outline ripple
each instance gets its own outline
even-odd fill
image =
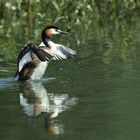
[[[14,85],[15,83],[15,79],[14,81],[13,77],[8,77],[6,78],[0,78],[0,88],[10,87]]]
[[[10,87],[14,86],[19,83],[15,77],[15,79],[12,77],[8,77],[4,78],[0,78],[0,88],[3,88]],[[39,80],[38,81],[42,83],[45,83],[51,80],[55,80],[57,78],[53,77],[45,77]]]

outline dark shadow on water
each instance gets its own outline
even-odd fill
[[[43,85],[42,82],[46,82],[46,79],[44,79],[40,81],[30,81],[24,82],[19,84],[20,91],[19,93],[20,105],[22,109],[23,114],[27,117],[27,120],[29,120],[29,123],[31,127],[36,127],[38,124],[41,117],[41,121],[43,121],[44,127],[52,134],[58,135],[59,134],[63,134],[64,132],[64,127],[62,123],[58,121],[58,118],[59,114],[60,114],[76,104],[77,103],[77,99],[74,97],[69,97],[69,95],[67,94],[62,94],[48,93],[46,89]]]

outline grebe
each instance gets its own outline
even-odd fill
[[[71,58],[76,55],[76,51],[73,50],[60,44],[54,43],[51,39],[52,36],[58,34],[66,34],[68,33],[60,30],[58,29],[60,28],[53,26],[47,26],[42,32],[42,41],[38,48],[36,45],[31,42],[28,42],[26,46],[22,49],[18,57],[17,68],[17,72],[15,76],[16,77],[17,77],[19,81],[32,80],[40,80],[43,75],[44,74],[49,62],[52,60],[56,60],[67,59]]]

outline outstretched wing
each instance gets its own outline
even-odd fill
[[[76,51],[72,50],[72,49],[62,45],[51,42],[49,42],[49,46],[44,49],[46,52],[52,56],[53,56],[53,60],[56,60],[69,59],[75,56],[76,55]],[[42,42],[39,46],[45,47],[45,44]]]
[[[73,49],[60,45],[62,46],[57,46],[57,48],[54,54],[54,58],[52,59],[56,60],[67,59],[69,59],[75,56],[76,55],[76,51],[72,50]]]
[[[40,48],[33,47],[32,49],[33,53],[35,53],[38,58],[42,61],[48,61],[52,59],[54,57],[42,49]]]

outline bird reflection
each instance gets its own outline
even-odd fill
[[[36,81],[26,81],[28,82],[20,83],[20,94],[19,92],[20,98],[20,104],[22,108],[23,113],[29,118],[32,120],[34,120],[38,118],[43,116],[44,122],[44,124],[48,131],[53,134],[60,134],[64,133],[64,129],[62,124],[58,123],[56,119],[58,115],[72,106],[76,104],[76,100],[78,100],[74,97],[72,97],[70,98],[68,94],[62,94],[58,95],[53,93],[47,93],[47,91],[40,81]]]

